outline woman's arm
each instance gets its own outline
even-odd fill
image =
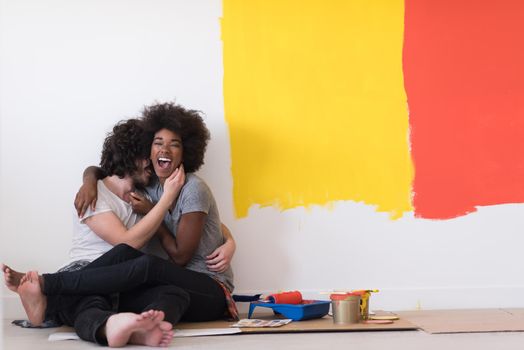
[[[189,261],[198,247],[200,240],[202,231],[192,233],[188,232],[180,234],[180,226],[177,232],[177,237],[176,239],[163,223],[157,231],[157,236],[170,259],[178,265],[185,266]],[[209,270],[215,272],[225,272],[229,267],[236,248],[236,244],[232,235],[228,228],[222,224],[221,229],[226,241],[224,244],[215,249],[213,253],[206,257]],[[198,213],[203,215],[202,219],[205,221],[205,213]],[[180,221],[185,220],[183,215]],[[192,219],[188,217],[187,219]],[[203,230],[203,222],[202,227]]]
[[[163,223],[157,233],[157,235],[164,249],[167,253],[170,259],[179,266],[185,266],[191,259],[199,245],[203,230],[207,214],[203,212],[191,212],[182,215],[179,222],[176,235],[176,239]]]
[[[83,177],[83,183],[75,197],[74,205],[76,210],[79,217],[83,216],[89,207],[91,207],[93,211],[96,207],[97,195],[97,181],[106,177],[106,176],[102,169],[94,166],[90,166],[84,170]]]
[[[125,243],[135,248],[141,248],[154,234],[160,225],[166,213],[176,198],[185,181],[185,176],[182,165],[164,182],[164,192],[158,203],[151,209],[147,215],[131,228],[128,230],[118,217],[112,212],[107,212],[95,215],[85,219],[85,223],[99,236],[110,244],[115,245],[121,243]]]

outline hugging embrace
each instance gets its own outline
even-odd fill
[[[229,230],[221,223],[216,202],[209,188],[203,180],[193,173],[203,164],[209,133],[199,113],[170,102],[146,106],[140,118],[119,122],[105,139],[99,168],[90,166],[84,173],[84,182],[74,201],[79,216],[74,225],[70,261],[56,273],[40,274],[35,271],[19,272],[3,264],[4,280],[8,288],[19,295],[30,323],[34,326],[45,324],[62,324],[74,327],[81,339],[113,347],[135,344],[167,347],[173,339],[173,325],[180,321],[204,321],[238,317],[231,295],[233,288],[233,274],[230,263],[235,250],[235,242]]]

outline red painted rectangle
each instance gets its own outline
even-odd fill
[[[415,171],[413,203],[416,217],[442,219],[456,217],[476,210],[474,207],[524,201],[524,1],[508,1],[406,0],[404,67],[405,84],[410,114],[411,140]]]

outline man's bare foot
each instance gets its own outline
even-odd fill
[[[20,283],[18,287],[18,292],[28,318],[32,325],[37,326],[41,325],[43,322],[47,305],[47,297],[43,294],[40,286],[38,273],[35,271],[29,271],[20,279]]]
[[[11,269],[10,267],[2,263],[1,268],[4,274],[4,278],[5,284],[9,290],[13,291],[14,292],[18,292],[18,288],[20,284],[20,282],[21,278],[26,274]]]
[[[155,310],[150,310],[140,314],[130,313],[121,313],[113,315],[107,320],[105,327],[105,332],[109,347],[120,347],[129,343],[134,344],[159,347],[160,346],[165,346],[171,342],[172,338],[171,323],[163,321],[164,316],[163,312]]]

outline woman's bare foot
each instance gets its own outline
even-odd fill
[[[20,284],[20,282],[21,278],[26,274],[11,269],[10,267],[2,263],[1,268],[4,274],[4,278],[5,284],[9,290],[13,291],[14,292],[18,292],[18,288]]]
[[[45,312],[47,305],[47,297],[43,294],[40,286],[38,273],[35,271],[29,271],[20,279],[20,283],[17,290],[31,325],[38,326],[42,324],[45,316]]]
[[[172,330],[166,328],[172,328],[170,323],[163,321],[164,316],[163,312],[155,310],[150,310],[140,314],[130,313],[121,313],[113,315],[107,320],[105,327],[105,332],[109,347],[120,347],[129,343],[134,344],[160,347],[170,343],[172,339]]]

